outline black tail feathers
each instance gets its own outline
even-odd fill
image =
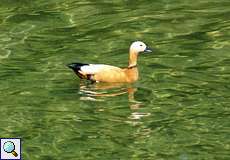
[[[80,69],[81,67],[85,65],[89,65],[90,64],[78,63],[70,63],[72,64],[68,64],[67,66],[75,71],[81,70]]]

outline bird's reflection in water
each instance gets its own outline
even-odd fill
[[[137,92],[137,88],[132,84],[122,83],[88,83],[84,81],[81,81],[80,83],[80,87],[79,91],[81,95],[80,100],[89,101],[106,101],[108,97],[112,97],[121,96],[127,94],[127,98],[130,109],[133,111],[128,117],[129,120],[127,122],[132,124],[135,125],[139,122],[136,122],[139,120],[143,117],[149,116],[151,114],[149,113],[138,112],[138,110],[142,107],[144,107],[144,103],[143,103],[139,101],[135,100],[135,92]]]
[[[128,101],[131,102],[141,104],[141,102],[139,102],[135,101],[134,97],[134,93],[138,90],[131,85],[133,84],[119,83],[89,83],[81,81],[80,84],[80,94],[82,95],[80,99],[81,100],[101,101],[106,101],[106,97],[113,97],[120,96],[126,94],[128,95]]]

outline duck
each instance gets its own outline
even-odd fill
[[[150,53],[153,51],[143,42],[139,41],[135,41],[130,45],[129,52],[129,58],[128,67],[124,68],[122,68],[110,65],[104,64],[98,64],[78,63],[80,62],[75,63],[71,63],[67,65],[70,69],[72,69],[79,78],[88,80],[92,82],[99,82],[120,83],[132,83],[138,80],[139,75],[138,72],[137,61],[139,54],[146,53]]]

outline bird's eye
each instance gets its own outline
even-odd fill
[[[144,46],[142,44],[139,46]]]

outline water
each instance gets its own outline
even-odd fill
[[[230,10],[230,4],[228,0],[221,0],[217,1],[205,0],[194,2],[187,0],[165,1],[107,1],[45,0],[30,1],[26,0],[15,1],[1,0],[0,5],[0,122],[0,137],[20,137],[23,141],[23,160],[52,160],[67,159],[71,160],[88,159],[120,159],[195,160],[200,159],[215,160],[230,160],[230,125],[229,121],[230,87],[230,57],[229,50],[230,22],[229,18]],[[65,65],[72,62],[98,63],[113,64],[119,66],[127,66],[128,48],[131,42],[137,40],[142,40],[155,49],[154,54],[140,55],[138,63],[141,78],[136,84],[92,84],[80,81]]]

